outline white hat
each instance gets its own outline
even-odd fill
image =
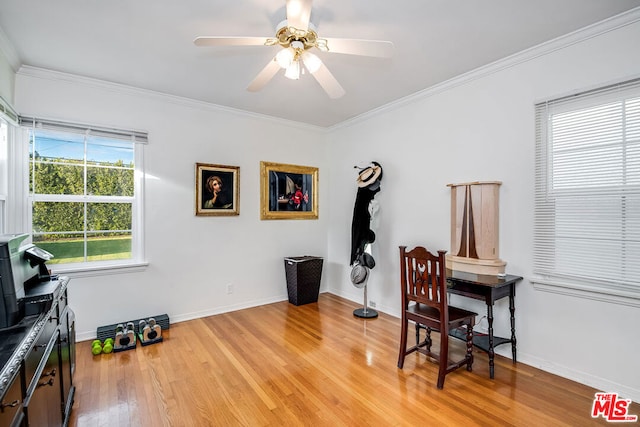
[[[362,188],[370,185],[376,182],[379,178],[382,173],[382,169],[378,164],[373,164],[360,171],[358,176],[356,180],[358,187]]]

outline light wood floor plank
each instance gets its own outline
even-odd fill
[[[78,343],[75,382],[77,389],[70,426],[89,426],[388,426],[439,425],[468,426],[571,426],[608,425],[604,419],[589,417],[596,390],[502,357],[496,358],[495,379],[489,379],[488,358],[483,352],[475,351],[474,371],[470,373],[463,368],[446,376],[444,391],[436,388],[437,366],[418,353],[407,357],[403,371],[396,368],[400,328],[400,319],[382,314],[377,319],[365,320],[352,316],[357,304],[330,294],[322,294],[318,302],[297,307],[284,302],[174,324],[164,334],[164,342],[110,355],[91,356],[90,341]],[[630,414],[640,415],[640,405],[632,404]],[[456,351],[463,351],[463,345],[455,340]]]

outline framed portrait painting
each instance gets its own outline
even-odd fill
[[[318,219],[318,168],[313,167],[266,162],[261,162],[261,219]]]
[[[195,191],[196,209],[196,215],[201,216],[224,216],[239,215],[239,167],[202,163],[196,163],[196,187]]]

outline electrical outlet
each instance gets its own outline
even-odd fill
[[[233,292],[233,284],[230,283],[226,285],[227,287],[227,294],[232,294]]]
[[[371,300],[369,302],[369,306],[373,308],[377,307],[376,306],[376,302]]]
[[[476,323],[476,327],[474,329],[478,332],[484,334],[488,334],[488,320],[486,316],[482,316],[482,318]]]

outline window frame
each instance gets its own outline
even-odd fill
[[[16,170],[15,163],[12,162],[15,149],[15,142],[18,137],[18,115],[8,102],[0,95],[0,122],[6,126],[6,138],[0,144],[0,234],[11,233],[14,227],[14,216],[15,209],[12,209],[14,203],[16,188],[20,186],[18,180],[10,180],[9,177],[15,177],[14,171]]]
[[[67,202],[98,203],[104,200],[111,202],[124,201],[131,204],[132,213],[131,222],[131,247],[132,257],[128,259],[77,262],[73,263],[52,264],[48,265],[54,274],[62,274],[72,277],[83,277],[124,272],[143,271],[147,265],[144,241],[144,186],[145,182],[144,147],[148,141],[147,132],[106,128],[82,124],[20,116],[20,124],[24,132],[22,143],[27,148],[20,151],[20,159],[15,160],[23,162],[22,175],[21,180],[26,181],[25,192],[23,199],[27,233],[33,237],[32,211],[34,202],[48,201],[52,202],[61,201]],[[105,196],[67,195],[34,194],[29,187],[29,170],[31,166],[29,156],[29,132],[37,127],[44,127],[49,130],[76,134],[81,133],[120,140],[131,139],[134,156],[134,168],[133,172],[134,188],[134,196]],[[82,234],[87,231],[85,226],[85,230],[79,230]]]
[[[630,185],[626,182],[610,186],[583,186],[567,189],[553,189],[554,178],[552,150],[553,140],[550,129],[550,120],[553,115],[575,112],[591,107],[600,106],[629,97],[635,99],[640,96],[640,78],[629,81],[536,104],[536,131],[534,225],[533,258],[533,274],[531,281],[535,289],[555,293],[575,296],[618,304],[640,307],[640,282],[636,280],[630,283],[616,283],[610,280],[604,275],[598,278],[589,278],[564,272],[552,266],[548,268],[545,263],[550,255],[555,259],[558,248],[555,234],[557,230],[556,213],[558,202],[580,194],[594,197],[598,195],[617,196],[622,200],[630,195],[636,198],[640,195],[640,185]],[[627,139],[627,130],[626,115],[622,114],[620,130],[622,135],[622,151],[631,146],[637,149],[638,143],[635,139]],[[635,227],[632,232],[620,231],[622,237],[619,241],[622,246],[633,241]],[[623,218],[630,213],[622,204],[617,210]],[[633,265],[632,259],[623,261],[625,266]],[[629,164],[629,160],[622,156],[624,168]],[[578,249],[572,248],[570,254],[576,254]],[[552,255],[545,254],[545,251],[554,251]],[[588,153],[588,149],[584,149],[581,154]],[[570,235],[577,238],[579,232]],[[550,208],[554,213],[549,213]],[[548,224],[553,220],[553,225]]]

